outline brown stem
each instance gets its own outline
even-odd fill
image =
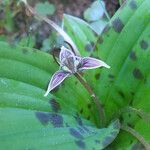
[[[100,125],[98,126],[103,127],[105,124],[105,117],[104,110],[101,103],[98,98],[97,98],[95,94],[89,85],[82,77],[80,74],[76,73],[75,76],[85,88],[91,96],[93,100],[93,101],[95,104],[97,108],[97,110],[99,114],[100,119],[99,122],[100,120]]]
[[[150,150],[150,144],[146,141],[145,140],[139,133],[132,128],[128,126],[123,125],[122,124],[121,129],[129,133],[137,139],[145,148],[145,150]]]
[[[52,52],[52,55],[54,60],[57,64],[59,67],[60,65],[56,58],[54,54],[54,52]]]

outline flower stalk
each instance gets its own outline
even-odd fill
[[[105,115],[104,110],[100,101],[95,94],[89,85],[83,77],[78,73],[74,74],[75,76],[85,88],[91,96],[92,99],[96,106],[99,116],[99,127],[103,127],[105,124]]]
[[[132,128],[128,126],[124,125],[123,126],[122,124],[121,129],[129,133],[133,136],[144,146],[145,150],[150,150],[150,144],[146,141],[145,140],[143,137],[144,136],[142,136],[136,131]]]

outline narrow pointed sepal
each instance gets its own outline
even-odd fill
[[[104,62],[98,59],[90,57],[84,57],[82,60],[81,64],[82,64],[80,68],[80,70],[93,69],[95,69],[101,67],[109,68],[111,67]]]
[[[61,62],[65,59],[71,57],[75,57],[74,53],[70,50],[66,48],[63,46],[62,45],[59,57],[60,62]]]
[[[67,78],[70,74],[66,72],[59,70],[61,71],[57,71],[52,77],[49,83],[46,93],[44,94],[45,98],[49,93],[50,92],[65,80],[65,78]]]

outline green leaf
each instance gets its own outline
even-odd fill
[[[100,76],[99,80],[94,81],[93,86],[96,92],[101,98],[105,107],[108,122],[117,114],[120,109],[129,105],[138,109],[142,109],[148,113],[150,113],[149,108],[150,88],[149,84],[150,78],[149,74],[150,56],[150,35],[149,37],[150,29],[150,24],[149,20],[150,12],[150,5],[149,0],[129,0],[121,7],[104,30],[102,35],[99,39],[97,46],[97,50],[99,50],[99,56],[111,66],[111,69],[107,70],[103,70],[99,72]],[[150,129],[149,125],[145,122],[140,120],[137,116],[129,113],[122,116],[122,120],[125,124],[129,124],[141,134],[146,140],[150,141]],[[126,145],[132,145],[133,138],[127,134],[123,133],[118,137],[118,141],[114,147],[119,149],[123,147],[123,145],[126,150]]]
[[[115,138],[118,133],[118,121],[113,122],[108,128],[100,129],[94,128],[96,127],[86,125],[82,125],[77,122],[77,118],[65,115],[66,114],[60,114],[50,113],[35,111],[19,109],[9,108],[0,108],[0,134],[1,132],[0,140],[1,150],[9,149],[13,150],[28,149],[35,149],[39,150],[51,148],[52,150],[55,149],[71,149],[75,150],[80,149],[85,149],[89,150],[93,148],[97,149],[102,149],[106,147]],[[86,122],[83,120],[84,124]]]
[[[84,18],[88,21],[96,21],[103,17],[104,13],[105,9],[104,11],[105,7],[105,3],[104,2],[100,0],[101,1],[97,0],[93,2],[91,6],[87,9],[85,10],[84,14]]]
[[[30,35],[29,35],[28,36],[22,37],[19,42],[18,44],[21,46],[24,46],[22,47],[26,46],[31,48],[34,47],[35,43],[35,37]]]
[[[53,15],[55,11],[55,6],[54,5],[49,3],[50,2],[46,2],[44,3],[37,3],[35,7],[35,9],[40,15],[44,16],[49,15]]]
[[[91,54],[93,50],[94,46],[95,41],[96,43],[97,36],[90,25],[86,22],[85,21],[75,17],[68,15],[65,14],[64,17],[64,28],[69,35],[73,40],[77,46],[81,54],[81,55],[85,55],[86,56]]]
[[[83,95],[84,90],[82,90],[80,85],[75,85],[77,86],[71,89],[71,84],[75,82],[75,80],[73,80],[67,84],[63,85],[66,88],[61,88],[46,97],[43,96],[45,92],[48,81],[57,68],[55,63],[50,55],[30,48],[15,46],[0,42],[0,140],[1,150],[6,150],[35,149],[44,150],[49,148],[54,149],[74,149],[72,150],[85,149],[90,150],[93,148],[97,150],[102,149],[109,145],[116,137],[119,132],[120,126],[119,121],[117,120],[113,122],[106,128],[99,129],[90,121],[81,117],[79,107],[83,103],[82,107],[82,112],[89,114],[93,112],[90,105],[87,106],[87,100],[84,101],[85,96],[88,97],[85,92]],[[62,89],[67,90],[68,88],[68,92],[64,92]],[[77,93],[73,93],[76,89]]]

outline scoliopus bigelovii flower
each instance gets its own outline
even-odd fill
[[[98,59],[97,59],[90,57],[82,57],[84,58],[75,55],[72,51],[68,49],[63,46],[62,45],[61,50],[59,56],[59,58],[60,70],[55,73],[52,77],[48,86],[48,88],[44,96],[47,96],[49,92],[53,90],[56,87],[68,77],[76,73],[80,72],[84,70],[91,69],[100,68],[98,67],[102,67],[111,68],[106,63]]]

